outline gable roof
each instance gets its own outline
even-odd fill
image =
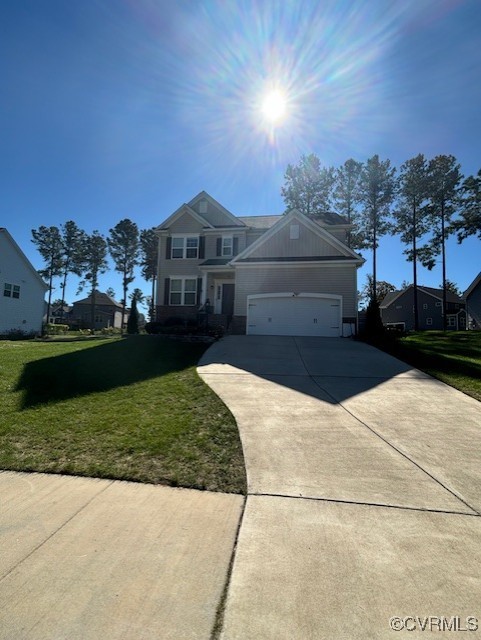
[[[157,231],[161,231],[169,228],[174,222],[185,214],[189,215],[202,225],[204,227],[211,228],[215,228],[208,221],[199,214],[192,209],[188,204],[185,203],[182,205],[162,223],[153,230]]]
[[[16,242],[6,228],[0,226],[0,234],[2,234],[11,245],[16,252],[35,278],[44,288],[46,290],[48,289],[48,285],[44,281]]]
[[[380,308],[386,308],[395,302],[398,298],[409,290],[415,288],[411,283],[406,289],[393,291],[387,294],[380,304]],[[423,292],[441,301],[443,300],[443,290],[441,289],[434,288],[418,285],[418,290]],[[461,297],[448,290],[446,293],[446,300],[450,303],[463,303],[464,301]]]
[[[289,224],[292,220],[296,219],[303,223],[308,229],[339,251],[342,255],[334,259],[348,259],[357,261],[360,265],[366,261],[360,256],[314,221],[294,208],[287,213],[279,217],[278,221],[274,224],[262,235],[231,261],[231,265],[243,262],[262,262],[263,258],[250,259],[250,255],[274,236],[279,231]],[[312,256],[311,259],[316,261],[326,258],[319,256]],[[269,258],[274,262],[279,261],[275,258]]]
[[[110,296],[108,294],[96,291],[95,296],[95,305],[109,305],[117,307],[122,309],[122,305],[116,301]],[[82,304],[91,304],[93,300],[90,293],[86,298],[73,302],[73,305]]]
[[[481,272],[480,272],[469,286],[464,293],[464,298],[466,298],[471,295],[473,291],[481,281]]]
[[[239,218],[245,225],[254,229],[268,229],[271,227],[283,217],[282,215],[267,215],[265,216],[240,216]]]
[[[201,192],[190,201],[189,200],[188,206],[192,208],[199,200],[206,200],[213,206],[219,210],[225,215],[231,225],[236,226],[245,226],[243,222],[239,222],[239,218],[235,216],[216,200],[205,191],[201,191]],[[219,225],[217,225],[209,225],[215,227]],[[202,214],[197,214],[199,215],[203,217]],[[221,225],[224,226],[230,226],[228,225]]]

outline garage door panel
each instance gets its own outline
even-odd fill
[[[258,298],[251,298],[248,303],[248,318],[247,333],[261,335],[292,335],[337,337],[341,335],[340,301],[334,298],[301,296],[289,296],[285,296]]]

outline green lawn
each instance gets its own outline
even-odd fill
[[[224,404],[202,381],[196,373],[196,364],[207,346],[173,341],[157,336],[131,336],[127,338],[77,342],[0,341],[0,469],[62,473],[128,480],[240,493],[246,490],[245,470],[239,436],[235,420]]]
[[[414,333],[387,343],[382,347],[397,357],[481,401],[481,331],[446,332],[436,331]]]

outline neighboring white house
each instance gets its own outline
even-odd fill
[[[0,227],[0,336],[12,330],[20,330],[26,333],[36,333],[41,331],[44,308],[44,301],[45,293],[48,287],[44,282],[20,248],[6,229]]]

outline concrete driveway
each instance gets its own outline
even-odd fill
[[[249,493],[237,545],[227,599],[222,636],[224,640],[396,638],[408,632],[412,635],[481,628],[481,408],[478,402],[371,347],[346,339],[231,336],[209,348],[199,366],[200,375],[229,406],[239,425],[247,467]]]

